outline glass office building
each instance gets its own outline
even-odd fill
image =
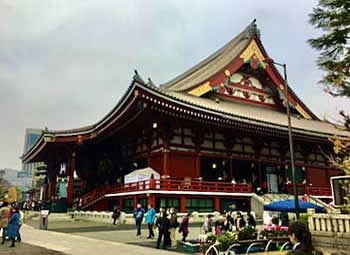
[[[29,151],[36,142],[40,137],[42,133],[42,130],[40,129],[36,129],[28,128],[25,133],[24,150],[24,154]],[[35,169],[42,164],[41,162],[37,162],[35,163],[23,164],[22,170],[32,176],[32,183],[34,186],[35,182]]]

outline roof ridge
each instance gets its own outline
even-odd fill
[[[180,89],[176,88],[177,83],[194,74],[195,72],[204,67],[217,58],[223,53],[227,51],[227,50],[232,51],[244,40],[247,40],[247,45],[254,36],[260,36],[260,33],[257,27],[255,18],[249,25],[236,36],[228,42],[222,47],[217,50],[212,54],[202,60],[197,64],[193,66],[189,69],[183,73],[177,76],[173,79],[167,82],[160,85],[161,88],[171,90],[182,91],[186,89]]]

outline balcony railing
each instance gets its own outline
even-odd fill
[[[331,190],[331,188],[325,187],[321,187],[311,186],[303,184],[297,184],[297,194],[300,195],[306,194],[314,196],[330,196],[332,195]],[[292,184],[288,184],[288,192],[289,194],[293,194],[293,186]]]
[[[91,204],[102,198],[107,194],[123,193],[137,191],[153,190],[174,191],[182,191],[205,192],[215,192],[238,193],[248,193],[252,192],[252,186],[249,184],[235,184],[224,182],[210,182],[194,180],[185,180],[155,179],[148,180],[127,184],[121,184],[109,187],[99,187],[81,197],[81,207],[87,207]]]
[[[150,179],[152,180],[143,181],[129,184],[117,185],[108,189],[108,193],[118,193],[135,191],[150,190],[156,190],[179,191],[187,191],[210,192],[216,192],[239,193],[247,193],[252,192],[252,188],[250,184],[236,184],[221,182],[208,182],[193,180],[189,181],[183,180],[168,180],[159,179],[161,180]]]
[[[332,196],[331,188],[323,187],[306,186],[305,189],[306,193],[315,196]]]

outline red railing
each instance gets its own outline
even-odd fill
[[[152,179],[150,180],[133,183],[115,186],[108,189],[108,193],[119,193],[135,191],[150,190],[156,190],[179,191],[187,191],[210,192],[217,192],[240,193],[247,193],[252,192],[252,186],[249,184],[236,184],[221,182],[209,182],[190,180],[192,181],[180,180],[158,180]]]
[[[235,184],[223,182],[210,182],[194,180],[182,180],[156,179],[149,179],[151,180],[137,182],[128,184],[121,184],[110,187],[100,187],[80,197],[81,201],[80,203],[82,208],[86,207],[100,199],[106,194],[122,193],[135,191],[152,190],[177,191],[184,191],[207,192],[215,192],[238,193],[248,193],[252,192],[252,186],[249,184]]]
[[[331,188],[323,187],[306,186],[305,189],[306,193],[315,196],[332,196]]]
[[[311,186],[303,184],[297,184],[297,191],[298,195],[302,195],[306,193],[306,194],[314,196],[330,196],[332,195],[331,190],[331,188],[325,187],[321,187]],[[293,194],[293,186],[292,184],[288,184],[288,192],[289,194]]]
[[[83,195],[79,198],[79,207],[83,208],[87,206],[88,206],[104,196],[106,193],[104,189],[100,187],[97,188]]]

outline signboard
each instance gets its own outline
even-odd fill
[[[61,163],[60,166],[60,170],[58,174],[58,177],[66,177],[67,175],[67,164],[65,163]]]
[[[350,176],[339,176],[335,177],[331,177],[331,183],[332,191],[334,206],[336,206],[340,207],[345,205],[346,204],[350,204],[350,201],[346,201],[350,196]]]

